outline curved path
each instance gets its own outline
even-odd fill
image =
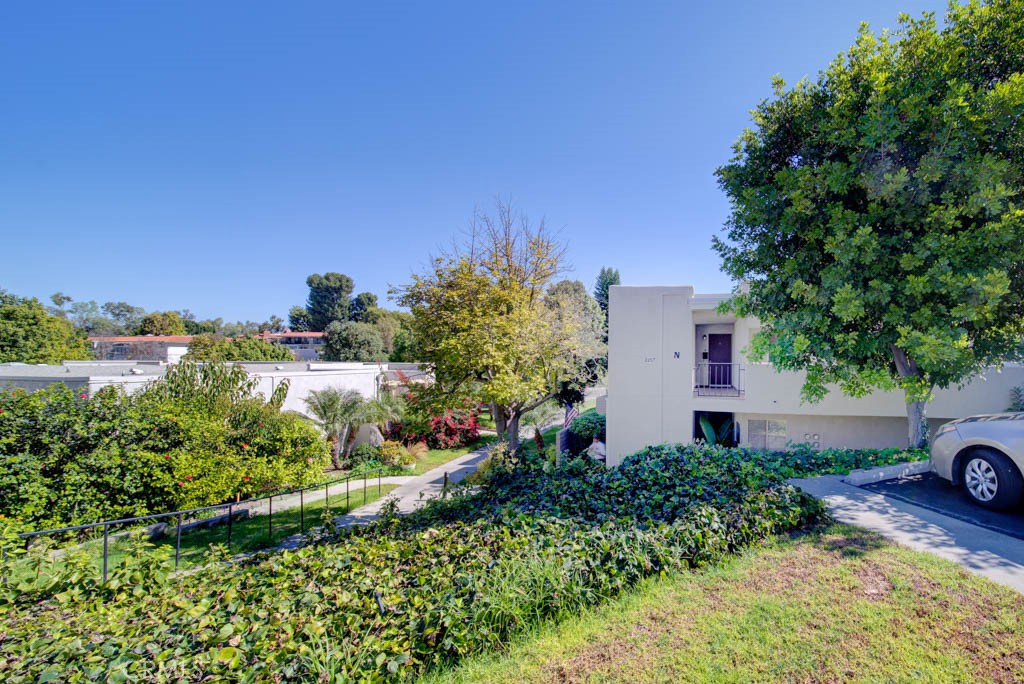
[[[472,452],[456,458],[419,476],[403,478],[407,480],[392,491],[385,497],[337,518],[335,522],[338,527],[369,523],[378,518],[381,506],[389,499],[393,498],[397,499],[397,509],[400,514],[410,513],[420,507],[428,500],[442,493],[446,473],[448,484],[457,483],[476,470],[480,463],[486,458],[490,445],[485,445]]]
[[[487,444],[474,451],[454,459],[419,476],[386,477],[381,480],[382,484],[399,484],[396,488],[383,498],[356,509],[335,519],[334,524],[339,527],[368,524],[378,519],[381,507],[390,499],[397,499],[397,509],[400,514],[410,513],[420,507],[428,500],[440,494],[443,490],[446,473],[448,484],[457,483],[476,470],[480,463],[486,458],[491,445]],[[274,549],[292,549],[302,547],[306,541],[305,535],[295,534],[285,539],[274,547]],[[367,487],[371,488],[378,483],[374,478],[367,481]],[[351,489],[354,493],[362,490],[358,489]]]

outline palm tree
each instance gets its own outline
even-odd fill
[[[326,435],[331,444],[332,464],[335,469],[341,469],[350,450],[350,446],[359,427],[366,420],[366,403],[361,394],[355,390],[343,390],[328,387],[322,390],[311,390],[304,400],[314,420]]]
[[[386,435],[392,423],[399,421],[403,418],[405,411],[405,401],[400,397],[387,392],[383,392],[375,399],[366,402],[366,415],[367,421],[376,424],[382,433]]]

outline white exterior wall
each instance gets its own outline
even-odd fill
[[[169,364],[175,364],[179,362],[183,356],[187,355],[188,349],[188,345],[168,345],[166,349],[166,358],[164,360]]]
[[[306,414],[305,398],[311,390],[318,390],[333,387],[345,390],[354,389],[367,399],[376,398],[378,376],[383,372],[378,364],[346,363],[327,363],[309,364],[302,370],[285,368],[277,371],[273,362],[264,363],[242,364],[250,375],[258,379],[257,390],[269,398],[273,391],[281,381],[287,379],[289,383],[289,390],[282,409]],[[0,376],[0,388],[7,389],[21,388],[31,392],[58,382],[62,382],[72,388],[88,391],[90,396],[103,387],[111,385],[120,385],[129,393],[135,392],[162,376],[162,372],[142,375],[121,374],[102,375],[102,363],[73,365],[74,372],[68,375],[55,373],[51,375],[36,377],[25,375],[16,375],[17,369],[12,370],[7,377]],[[89,371],[93,366],[100,370]]]
[[[309,369],[301,371],[274,370],[272,363],[267,370],[255,369],[249,364],[249,372],[259,380],[258,390],[268,397],[282,380],[289,381],[289,389],[282,410],[290,410],[309,415],[304,400],[311,390],[320,390],[331,387],[343,390],[354,389],[367,399],[375,399],[377,390],[377,379],[382,371],[377,365],[366,365],[359,363],[323,363],[309,365]]]
[[[622,457],[652,444],[693,441],[694,411],[732,412],[739,422],[742,442],[746,441],[747,420],[773,418],[787,421],[787,439],[800,443],[805,435],[818,433],[822,447],[880,447],[907,445],[906,406],[901,392],[875,392],[864,398],[853,400],[834,388],[819,404],[804,404],[800,398],[804,373],[780,373],[767,363],[749,364],[744,353],[759,325],[755,319],[735,319],[717,314],[713,303],[724,296],[695,296],[691,286],[648,287],[613,286],[610,291],[607,441],[609,466],[618,464]],[[962,389],[938,390],[926,411],[933,424],[969,415],[1005,411],[1011,388],[1024,385],[1024,366],[1009,366],[976,379]],[[739,397],[693,396],[693,368],[701,359],[703,333],[733,332],[732,362],[741,364],[745,394]]]

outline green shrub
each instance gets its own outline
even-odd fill
[[[397,466],[414,464],[416,459],[400,442],[388,440],[383,442],[380,448],[380,458],[383,463],[390,465]]]
[[[386,462],[382,457],[380,448],[368,443],[364,443],[356,446],[350,453],[350,460],[353,466],[358,466],[369,461],[375,461]]]
[[[241,368],[179,364],[162,380],[132,397],[116,386],[104,388],[91,397],[59,384],[33,393],[0,391],[0,510],[1,514],[35,530],[214,504],[233,498],[312,482],[319,478],[329,458],[328,446],[314,427],[297,415],[280,412],[280,391],[269,402],[255,393],[255,385]]]
[[[596,436],[603,437],[606,429],[606,417],[602,414],[593,412],[580,415],[571,422],[570,427],[570,431],[576,435],[587,440],[591,440]]]

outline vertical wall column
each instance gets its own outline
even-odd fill
[[[663,359],[660,409],[661,421],[660,442],[683,443],[692,441],[693,412],[692,361],[695,355],[695,337],[693,319],[689,304],[691,293],[667,294],[662,296],[662,323],[661,338]]]

